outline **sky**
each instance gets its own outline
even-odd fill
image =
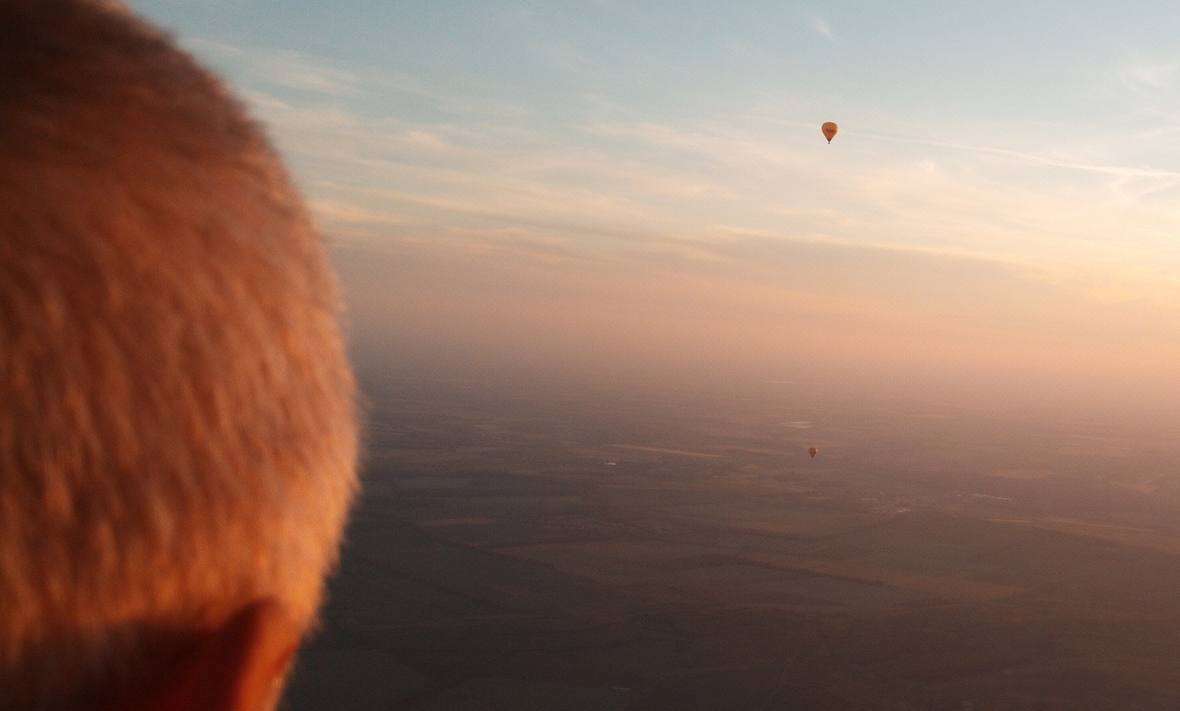
[[[939,388],[958,397],[1040,396],[1064,402],[1180,402],[1180,207],[1180,7],[1171,2],[903,2],[885,3],[695,2],[307,2],[132,0],[132,7],[176,34],[183,46],[226,77],[272,134],[327,237],[348,295],[353,343],[366,357],[581,370],[610,378],[663,374],[774,379],[800,376]],[[818,127],[828,119],[840,123],[841,134],[827,146]]]

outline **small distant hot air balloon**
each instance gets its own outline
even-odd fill
[[[814,459],[818,453],[818,449],[815,447],[811,447],[806,451],[808,451],[809,457]]]
[[[829,145],[838,132],[838,125],[834,122],[828,122],[822,123],[821,130]]]

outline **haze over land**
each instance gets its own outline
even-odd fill
[[[1171,4],[1040,3],[749,4],[724,10],[711,3],[234,3],[218,7],[147,0],[133,4],[178,33],[186,47],[227,75],[274,136],[327,235],[349,304],[349,331],[371,418],[365,492],[319,642],[306,654],[290,701],[295,708],[1058,708],[1180,708],[1174,661],[1180,657],[1180,438],[1180,242],[1180,12]],[[818,132],[826,119],[842,127],[830,146]]]
[[[673,388],[589,388],[550,378],[442,377],[419,368],[368,373],[372,406],[366,491],[325,616],[325,632],[304,655],[290,698],[294,708],[542,709],[913,708],[1174,708],[1180,699],[1174,661],[1180,653],[1180,488],[1169,464],[1177,457],[1175,433],[1160,429],[1152,438],[1109,421],[1052,420],[954,405],[925,405],[784,381],[747,390],[719,385],[700,395]]]

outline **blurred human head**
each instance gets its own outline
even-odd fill
[[[151,698],[177,698],[176,679],[209,692],[208,669],[241,656],[236,668],[281,680],[294,645],[315,618],[326,573],[334,564],[355,481],[357,436],[353,381],[338,328],[339,296],[320,237],[262,131],[223,86],[161,34],[112,2],[80,0],[0,0],[0,708],[86,708],[109,698],[151,707]]]

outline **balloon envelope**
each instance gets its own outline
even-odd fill
[[[822,134],[823,134],[829,144],[838,132],[838,125],[833,122],[824,122],[821,127]]]
[[[815,447],[811,447],[808,449],[808,453],[810,457],[811,458],[815,458],[819,450]]]

